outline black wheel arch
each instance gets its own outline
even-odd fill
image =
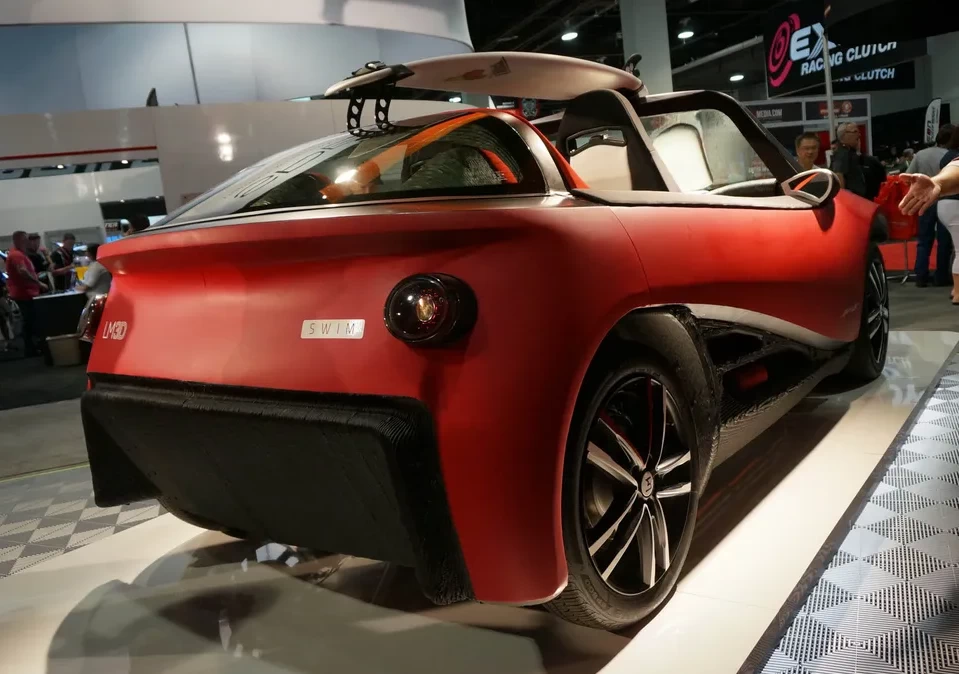
[[[699,446],[708,449],[708,456],[703,456],[704,479],[708,477],[719,443],[721,383],[708,354],[705,341],[695,319],[686,307],[666,306],[634,310],[622,317],[606,335],[591,363],[590,370],[606,367],[610,360],[617,360],[627,357],[638,349],[655,353],[678,371],[688,370],[697,388],[691,395]]]
[[[889,228],[888,219],[882,211],[877,209],[872,219],[870,227],[869,240],[874,243],[883,243],[889,240]]]

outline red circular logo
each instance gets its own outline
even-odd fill
[[[800,26],[800,18],[794,13],[789,16],[777,29],[770,44],[767,65],[770,86],[777,88],[782,85],[790,73],[793,63],[789,56],[791,36]]]

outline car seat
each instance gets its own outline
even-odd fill
[[[658,158],[650,148],[647,134],[629,101],[621,94],[612,90],[597,90],[575,97],[568,104],[558,130],[556,146],[579,176],[593,189],[667,191],[673,188],[672,182]]]

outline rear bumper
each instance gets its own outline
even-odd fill
[[[220,527],[289,544],[388,561],[414,567],[426,594],[439,604],[471,598],[472,591],[448,505],[430,413],[423,404],[410,398],[289,392],[96,375],[80,403],[97,504],[107,506],[159,496],[169,507]]]

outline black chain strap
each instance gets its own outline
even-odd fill
[[[393,83],[385,83],[378,88],[374,112],[376,129],[361,129],[361,116],[367,98],[357,93],[352,94],[349,104],[347,122],[347,129],[350,134],[359,138],[370,138],[380,136],[395,130],[395,125],[389,121],[389,110],[392,99]]]

